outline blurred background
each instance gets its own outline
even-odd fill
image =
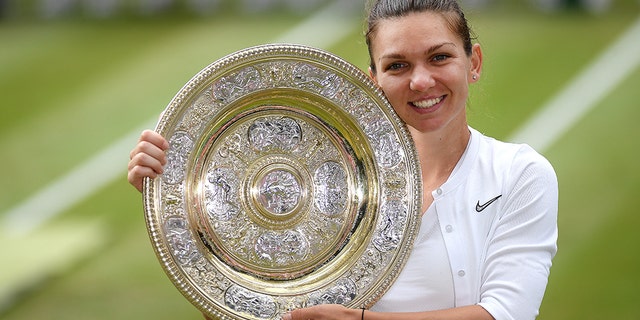
[[[143,128],[153,128],[160,113],[185,83],[202,68],[227,54],[254,45],[275,42],[295,42],[327,49],[366,71],[368,60],[363,39],[364,0],[287,0],[0,0],[0,163],[4,169],[0,185],[0,319],[201,319],[200,313],[174,287],[155,256],[147,234],[140,194],[125,181],[129,153]],[[539,319],[639,319],[640,244],[640,169],[638,165],[640,132],[640,0],[469,0],[461,2],[485,52],[485,66],[481,81],[473,87],[469,105],[470,123],[478,130],[500,139],[529,143],[551,160],[560,180],[559,247]]]

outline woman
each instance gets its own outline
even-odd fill
[[[407,125],[416,145],[423,174],[423,209],[422,224],[409,260],[394,284],[370,310],[349,309],[340,305],[323,305],[293,311],[282,318],[289,320],[327,319],[535,319],[546,287],[552,259],[556,253],[557,227],[557,182],[555,173],[549,162],[528,146],[504,143],[485,136],[468,126],[466,113],[469,85],[478,81],[481,75],[483,58],[480,44],[472,44],[470,31],[465,17],[455,0],[378,0],[371,5],[366,36],[371,62],[369,73],[385,94],[396,112]],[[132,152],[129,167],[129,181],[141,191],[142,177],[159,175],[165,162],[164,151],[169,147],[165,139],[150,131],[144,131],[139,144]]]

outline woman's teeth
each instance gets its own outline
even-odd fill
[[[412,103],[415,107],[422,108],[428,108],[432,107],[442,101],[443,97],[439,97],[437,98],[424,100],[413,102]]]

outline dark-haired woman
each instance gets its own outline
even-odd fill
[[[294,311],[283,318],[295,320],[316,319],[467,319],[533,319],[537,316],[546,286],[552,259],[556,253],[558,196],[556,175],[549,162],[528,146],[504,143],[484,136],[467,125],[466,110],[469,85],[480,80],[483,56],[480,44],[473,44],[466,18],[455,0],[417,0],[413,1],[381,0],[371,4],[366,37],[370,55],[370,74],[409,129],[416,144],[423,173],[423,214],[421,228],[409,260],[391,289],[369,310],[352,310],[339,306],[320,306]]]
[[[481,45],[473,43],[466,18],[455,0],[379,0],[371,4],[366,37],[371,61],[370,72],[372,78],[385,94],[396,112],[407,125],[416,145],[423,174],[423,211],[421,227],[408,261],[394,284],[369,310],[350,309],[340,305],[322,305],[293,311],[283,316],[285,320],[404,319],[477,319],[520,320],[533,319],[537,316],[547,283],[552,260],[556,253],[558,193],[556,175],[548,161],[528,146],[501,142],[483,135],[468,125],[466,115],[469,86],[480,79],[483,59]],[[165,160],[166,140],[151,131],[146,131],[132,153],[129,168],[129,181],[140,190],[142,177],[160,174]]]

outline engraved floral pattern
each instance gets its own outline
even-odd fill
[[[349,228],[347,207],[349,198],[353,196],[348,188],[342,153],[335,144],[325,139],[315,124],[307,120],[276,115],[260,116],[251,116],[255,119],[232,127],[210,141],[214,141],[208,152],[212,156],[206,159],[207,175],[202,182],[204,193],[203,203],[211,226],[211,235],[217,239],[210,244],[218,252],[225,252],[222,258],[230,264],[247,266],[247,270],[275,270],[271,271],[259,271],[266,277],[278,279],[299,277],[313,270],[307,261],[326,261],[333,258],[332,249],[336,244],[348,239]],[[314,198],[319,201],[314,205]],[[286,268],[283,272],[276,271]]]
[[[225,221],[229,220],[237,215],[240,210],[234,200],[237,196],[237,192],[239,184],[235,175],[231,169],[223,168],[215,168],[207,173],[207,182],[205,185],[205,196],[208,200],[206,204],[207,213],[216,220]]]
[[[330,161],[321,165],[315,172],[314,178],[316,194],[315,199],[315,204],[322,213],[329,216],[334,216],[342,213],[346,209],[347,203],[348,186],[346,173],[340,164],[336,162]]]
[[[333,99],[342,87],[343,79],[334,73],[321,69],[309,64],[299,64],[294,68],[293,75],[293,82],[301,88],[320,93],[322,95]]]
[[[286,265],[287,263],[296,262],[304,259],[309,250],[309,243],[304,235],[298,231],[288,230],[282,233],[266,232],[258,237],[255,247],[255,251],[259,259],[277,265]]]
[[[268,319],[273,317],[277,310],[277,304],[268,296],[256,293],[237,286],[232,286],[227,291],[225,295],[225,302],[227,306],[238,312],[249,314],[255,317],[263,319]]]
[[[396,248],[401,241],[404,234],[403,231],[403,227],[406,221],[407,209],[405,205],[401,201],[393,200],[385,203],[381,206],[381,226],[377,231],[373,240],[374,245],[382,252],[387,252]]]
[[[148,229],[163,265],[179,288],[216,318],[276,320],[289,309],[328,303],[370,305],[392,281],[407,253],[418,221],[413,216],[419,198],[412,150],[406,148],[408,135],[392,115],[392,108],[380,104],[380,98],[351,67],[334,58],[307,48],[273,45],[234,55],[202,71],[178,93],[165,112],[159,125],[160,133],[171,138],[165,173],[151,185],[150,194],[161,199],[148,201]],[[330,280],[314,275],[319,269],[336,267],[332,263],[352,261],[349,268],[340,268],[344,274]],[[369,239],[360,257],[345,259],[342,251],[355,239]],[[269,96],[270,90],[295,97],[274,103]],[[300,283],[305,289],[279,287],[292,279]],[[276,57],[255,62],[257,56],[272,56]],[[254,97],[263,101],[245,107]],[[362,183],[375,184],[359,190]],[[318,120],[316,111],[321,111],[323,119]]]
[[[198,260],[200,258],[200,254],[188,231],[186,222],[183,218],[177,217],[167,219],[165,226],[167,233],[167,238],[170,246],[173,250],[174,255],[178,261],[184,264],[188,264]]]
[[[190,152],[193,147],[193,140],[187,133],[178,131],[169,139],[170,148],[167,152],[167,163],[165,167],[165,172],[162,176],[162,179],[169,184],[175,184],[179,183],[184,179],[186,162],[190,154]]]
[[[302,193],[300,184],[292,173],[284,170],[275,170],[265,175],[259,182],[259,201],[265,209],[274,214],[280,214],[287,213],[294,209],[298,204]]]
[[[262,77],[256,68],[252,67],[246,67],[238,72],[221,78],[214,86],[214,95],[218,101],[225,102],[231,101],[248,92],[254,91],[262,86]]]
[[[248,133],[250,142],[253,147],[262,152],[273,150],[291,151],[298,145],[301,139],[302,132],[300,127],[296,121],[287,117],[280,118],[276,118],[260,119],[253,122]]]
[[[315,292],[309,295],[308,305],[333,304],[346,304],[353,300],[357,294],[357,287],[353,280],[346,278],[344,278],[337,281],[335,285],[325,290]]]

